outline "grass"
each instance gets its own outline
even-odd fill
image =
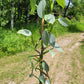
[[[27,76],[28,76],[28,75],[30,72],[30,68],[28,55],[30,55],[28,53],[24,55],[24,53],[21,54],[23,55],[17,54],[16,56],[4,57],[0,59],[0,84],[4,84],[7,83],[8,84],[10,80],[11,81],[16,81],[16,84],[20,84],[21,81]]]
[[[81,57],[80,61],[82,66],[82,70],[84,71],[84,39],[82,42],[82,46],[80,47],[81,49]]]
[[[80,82],[80,84],[84,83],[84,80],[80,79],[83,77],[84,69],[84,40],[80,42],[83,44],[79,47],[79,48],[74,50],[73,52],[72,63],[71,62],[72,68],[72,72],[68,75],[71,75],[71,77],[69,81],[70,83],[73,84],[79,84]],[[72,82],[70,82],[70,81],[71,81]]]
[[[69,69],[71,69],[71,72],[66,73],[69,75],[69,80],[68,78],[67,84],[82,84],[80,83],[81,77],[80,79],[81,75],[81,73],[80,75],[81,70],[78,65],[79,58],[78,60],[79,57],[80,59],[80,55],[79,48],[75,48],[77,49],[73,50],[72,55],[72,57],[70,61],[71,61],[71,66],[73,66]]]
[[[80,17],[80,20],[78,21],[75,20],[75,18],[72,19],[69,27],[68,26],[69,30],[69,31],[74,32],[84,32],[84,20],[83,19],[84,17]]]

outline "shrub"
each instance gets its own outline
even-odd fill
[[[12,31],[0,28],[0,57],[4,56],[4,55],[8,56],[6,55],[10,55],[25,51],[31,51],[31,49],[35,49],[34,48],[31,42],[32,41],[30,36],[29,38],[28,38],[21,35],[19,35],[15,32],[17,31],[15,29],[12,33]],[[38,30],[36,29],[37,30],[33,29],[37,27],[38,26],[30,24],[28,27],[28,25],[24,26],[30,29],[30,28],[34,31],[31,31],[35,33],[33,34],[34,40],[33,38],[34,42],[36,40],[39,38],[39,34],[38,31],[39,33],[39,28]],[[37,33],[38,35],[34,35]],[[24,27],[23,25],[22,27]]]

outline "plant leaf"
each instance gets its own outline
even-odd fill
[[[21,29],[23,30],[20,30],[16,33],[21,34],[27,36],[31,36],[32,35],[31,31],[30,31],[26,29]]]
[[[63,52],[62,48],[56,43],[55,42],[55,47],[58,51]]]
[[[42,65],[43,68],[48,74],[49,68],[48,64],[44,61],[43,60]]]
[[[69,21],[66,19],[62,17],[59,17],[58,20],[59,21],[61,25],[65,26],[69,26]]]
[[[41,76],[40,74],[39,79],[42,83],[45,83],[45,77],[42,75]]]
[[[33,72],[34,66],[33,61],[32,60],[28,61],[30,62],[32,70]]]
[[[51,10],[52,12],[53,8],[55,0],[52,0],[51,3]]]
[[[48,78],[45,82],[45,84],[50,84],[50,80]]]
[[[49,41],[49,35],[47,31],[44,31],[42,35],[43,46],[46,47],[48,45]]]
[[[55,52],[54,52],[51,50],[48,51],[51,53],[53,59],[54,55],[55,57]]]
[[[41,0],[39,4],[38,5],[37,9],[37,13],[40,18],[43,18],[44,16],[44,12],[46,4],[46,1],[45,0]]]
[[[55,37],[51,34],[49,34],[49,44],[53,47],[55,47]]]
[[[33,62],[31,59],[30,62],[32,70],[31,75],[30,73],[29,77],[33,77],[34,75],[33,76],[33,71],[34,67]]]
[[[65,7],[65,0],[56,0],[59,5],[63,8]]]
[[[45,15],[44,18],[45,20],[52,24],[55,22],[55,16],[51,14],[47,14],[49,15]]]
[[[52,50],[54,48],[50,48],[50,49],[45,51],[43,54],[43,55],[49,52],[49,50]]]

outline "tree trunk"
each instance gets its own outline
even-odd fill
[[[29,5],[28,7],[29,3],[30,2],[26,2],[25,7],[25,16],[26,14],[25,22],[27,25],[29,18]]]
[[[27,6],[26,10],[26,14],[25,12],[26,16],[25,21],[27,25],[29,18],[29,10]]]
[[[14,24],[16,21],[16,13],[17,9],[16,11],[16,6],[15,4],[15,8],[14,19]]]
[[[20,1],[18,1],[18,14],[19,24],[19,28],[21,25],[21,12]]]
[[[27,11],[26,20],[28,24],[29,16],[29,10],[27,8]]]
[[[70,0],[69,1],[69,2],[65,10],[64,17],[67,17],[69,7],[70,3]]]
[[[14,24],[14,20],[13,16],[14,10],[14,2],[15,1],[11,0],[11,28],[13,31]]]

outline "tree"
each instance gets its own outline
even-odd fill
[[[51,3],[50,5],[51,10],[52,9],[50,13],[49,12],[49,15],[47,11],[47,15],[45,11],[46,6],[47,2],[46,4],[46,0],[41,0],[38,5],[37,8],[37,12],[38,16],[42,19],[42,26],[40,30],[41,30],[40,34],[40,38],[39,39],[35,45],[35,50],[38,54],[30,56],[28,57],[30,57],[30,61],[32,69],[30,76],[30,77],[34,76],[35,77],[39,80],[39,84],[50,84],[50,78],[48,74],[49,70],[49,67],[47,63],[43,58],[46,53],[50,52],[52,54],[52,58],[55,54],[56,53],[52,51],[53,49],[54,48],[55,48],[61,52],[63,52],[63,51],[60,47],[55,41],[55,38],[53,34],[51,34],[51,32],[53,28],[53,26],[55,22],[56,21],[58,20],[62,25],[67,26],[69,25],[66,23],[67,21],[65,18],[61,17],[58,18],[60,19],[55,20],[55,17],[52,12],[54,6],[54,5],[53,2],[55,0],[51,1],[52,0],[48,1]],[[32,35],[31,31],[30,31],[26,29],[21,29],[23,30],[19,30],[18,33],[26,36],[30,36]],[[57,0],[57,3],[63,8],[64,8],[65,4],[64,0],[58,1],[60,0]],[[50,25],[51,28],[47,30],[44,28],[44,24],[45,26],[44,22],[47,22],[47,25]],[[39,72],[39,77],[36,76],[33,71],[36,70],[34,71],[38,70]],[[38,50],[37,47],[39,44],[39,42],[41,42],[40,45],[41,43],[41,47],[40,49],[42,50]],[[53,47],[47,50],[47,47],[49,47],[49,45]],[[36,61],[34,62],[34,64],[32,60]],[[52,7],[51,5],[52,5],[53,5]],[[33,1],[32,2],[33,4]]]
[[[84,1],[82,0],[71,0],[71,1],[73,5],[69,10],[68,13],[69,16],[73,16],[74,17],[78,20],[80,19],[80,15],[84,15]],[[82,2],[81,3],[81,1],[82,1]],[[80,9],[81,9],[81,10],[80,11]]]
[[[71,1],[69,0],[67,7],[65,9],[64,17],[66,17],[68,13],[68,11],[70,4]]]
[[[14,2],[15,1],[11,0],[11,28],[13,31],[14,23],[14,14],[13,16],[14,12]]]

